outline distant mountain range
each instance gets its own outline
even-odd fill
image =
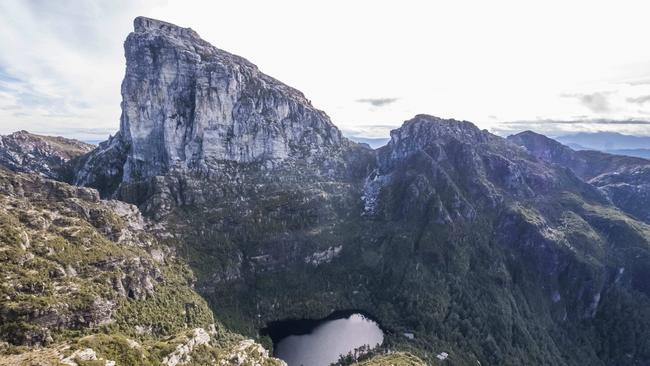
[[[82,141],[88,144],[94,145],[98,145],[102,142],[106,140],[84,140]]]
[[[640,136],[628,135],[612,132],[596,132],[594,133],[583,132],[579,133],[559,136],[554,139],[575,150],[595,150],[619,155],[623,155],[646,158],[650,158],[650,136]],[[391,140],[387,137],[367,137],[355,135],[346,135],[350,140],[367,145],[374,149],[384,146]]]
[[[629,135],[613,132],[599,132],[591,133],[584,132],[574,134],[559,136],[554,139],[570,147],[575,150],[596,150],[616,154],[641,157],[646,158],[650,158],[650,136],[637,136]]]
[[[371,147],[371,148],[376,149],[385,145],[390,141],[390,138],[371,138],[359,136],[352,136],[348,135],[346,137],[355,142],[366,144]]]

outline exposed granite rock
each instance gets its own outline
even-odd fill
[[[395,352],[393,353],[389,353],[385,355],[378,355],[368,360],[359,362],[358,365],[361,366],[423,366],[428,365],[424,361],[413,355],[409,353],[399,352]]]
[[[225,331],[213,324],[205,327],[182,331],[174,336],[159,340],[155,343],[140,343],[132,339],[117,335],[97,334],[84,337],[74,341],[70,341],[46,347],[23,349],[17,354],[4,354],[0,351],[0,366],[32,365],[47,366],[71,366],[94,365],[109,366],[132,365],[165,365],[169,366],[198,365],[286,366],[285,362],[269,356],[268,351],[253,341]]]
[[[93,186],[108,194],[113,193],[117,184],[142,181],[174,171],[211,172],[218,173],[224,164],[253,164],[266,170],[300,160],[307,160],[314,163],[328,159],[334,163],[321,162],[316,164],[325,174],[337,168],[337,156],[343,150],[357,145],[346,140],[323,112],[315,109],[302,93],[260,72],[258,68],[247,60],[216,48],[204,41],[192,30],[156,20],[139,17],[134,22],[135,28],[125,43],[127,70],[122,86],[122,113],[120,131],[110,142],[103,144],[87,158],[75,180],[76,184]],[[98,172],[97,164],[110,168]]]
[[[75,158],[91,151],[95,147],[80,141],[58,137],[43,136],[29,133],[25,131],[21,131],[5,136],[0,136],[0,166],[19,172],[37,173],[45,177],[64,180],[69,178],[71,173],[66,163]]]
[[[81,348],[71,351],[69,344],[64,344],[56,347],[44,348],[38,348],[26,351],[13,355],[0,355],[0,366],[26,366],[30,365],[49,366],[78,366],[81,364],[85,365],[89,363],[93,365],[110,366],[116,366],[116,362],[98,357],[96,351],[91,348]]]
[[[95,351],[89,347],[85,349],[80,349],[75,351],[69,356],[62,359],[61,362],[62,364],[70,366],[79,366],[79,362],[87,362],[91,361],[95,364],[101,364],[104,366],[114,366],[116,365],[115,361],[99,359]]]
[[[255,365],[267,365],[288,366],[285,362],[281,360],[269,357],[268,351],[252,340],[247,339],[239,342],[218,364],[222,366],[244,366],[252,364]]]
[[[316,252],[311,255],[304,258],[305,262],[312,265],[317,267],[322,264],[331,262],[334,258],[338,256],[343,248],[340,244],[339,246],[333,246],[321,251]]]
[[[192,331],[192,335],[184,342],[178,345],[173,352],[163,358],[162,364],[166,366],[175,366],[185,364],[191,361],[191,354],[194,349],[200,346],[208,344],[211,340],[211,336],[204,328],[197,328]]]
[[[216,353],[210,363],[213,365],[244,366],[248,365],[271,366],[286,366],[285,362],[269,356],[268,351],[254,341],[249,339],[240,339],[227,342],[224,348],[223,340],[219,340],[221,336],[214,326],[209,326],[207,329],[201,328],[194,329],[188,334],[177,340],[178,344],[173,351],[163,358],[162,365],[169,366],[175,366],[189,364],[193,364],[193,357],[201,353],[202,347],[209,349],[214,348],[221,349],[221,352]]]
[[[75,161],[70,164],[75,173],[70,181],[76,185],[85,185],[94,187],[104,196],[112,196],[120,185],[129,148],[129,144],[123,138],[120,131],[115,136],[111,136],[107,141],[100,143],[98,147],[90,153],[80,157]]]

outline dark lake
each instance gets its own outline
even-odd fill
[[[274,343],[274,356],[284,360],[290,366],[327,366],[338,360],[340,355],[344,355],[351,351],[364,345],[368,345],[374,348],[383,342],[384,334],[378,323],[358,312],[347,311],[343,312],[337,312],[324,319],[316,320],[291,320],[271,322],[264,332],[271,337]]]

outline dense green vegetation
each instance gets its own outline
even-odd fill
[[[0,169],[0,273],[2,280],[0,293],[0,364],[58,364],[65,356],[81,365],[103,365],[105,360],[115,361],[119,365],[158,365],[197,334],[205,335],[200,344],[186,352],[186,365],[207,365],[237,357],[265,365],[275,365],[278,361],[267,357],[263,349],[215,323],[212,313],[207,304],[191,287],[194,280],[192,272],[167,246],[161,245],[141,227],[142,222],[137,211],[124,203],[99,201],[93,191],[45,180],[34,176],[6,172]],[[85,359],[74,352],[91,348],[97,359]]]
[[[230,328],[254,337],[268,321],[289,318],[322,318],[335,310],[360,309],[376,318],[387,329],[386,347],[409,351],[430,363],[438,362],[436,355],[446,351],[450,356],[445,362],[455,365],[494,364],[508,365],[531,364],[580,365],[586,362],[594,365],[617,364],[622,356],[635,360],[648,359],[648,319],[645,310],[650,303],[645,282],[650,251],[648,226],[622,214],[592,188],[565,171],[527,160],[527,156],[498,145],[494,150],[522,166],[507,169],[527,169],[529,176],[513,183],[503,173],[489,172],[511,163],[489,155],[489,166],[431,163],[429,157],[416,154],[392,171],[392,181],[381,190],[375,214],[363,213],[362,186],[305,180],[300,186],[261,178],[253,172],[239,184],[208,205],[179,206],[166,222],[170,231],[179,234],[180,252],[197,274],[199,289],[219,318]],[[339,246],[343,249],[334,257],[317,265],[308,262],[314,254]],[[473,161],[461,154],[474,154],[470,148],[449,144],[458,161]],[[222,183],[206,181],[203,191],[218,191]],[[625,306],[635,307],[633,314],[618,311]],[[636,323],[630,332],[617,325]],[[529,187],[536,184],[542,187],[533,195]],[[414,340],[403,336],[405,332],[414,333]]]

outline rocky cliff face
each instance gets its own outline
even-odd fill
[[[534,156],[541,160],[569,168],[577,175],[592,185],[601,189],[615,205],[623,211],[645,222],[650,224],[650,214],[647,208],[650,203],[650,186],[647,179],[650,168],[650,161],[642,158],[616,155],[594,151],[576,151],[556,141],[542,135],[528,131],[508,137],[509,141],[523,147]]]
[[[6,136],[0,136],[0,165],[8,169],[21,172],[36,173],[45,177],[64,180],[69,178],[72,173],[68,168],[67,162],[89,152],[95,147],[79,141],[58,137],[42,136],[29,133],[25,131],[20,131]]]
[[[193,30],[156,20],[140,17],[134,21],[134,32],[129,35],[125,43],[126,73],[122,86],[123,103],[120,130],[113,143],[104,145],[90,156],[75,180],[77,184],[102,187],[107,179],[120,183],[132,183],[167,174],[173,171],[215,173],[225,165],[244,164],[269,169],[289,165],[297,160],[314,162],[325,173],[331,173],[340,152],[355,144],[348,142],[324,113],[314,108],[302,93],[262,73],[255,65],[244,59],[219,49],[202,40]],[[94,170],[98,163],[121,166],[108,174]]]

